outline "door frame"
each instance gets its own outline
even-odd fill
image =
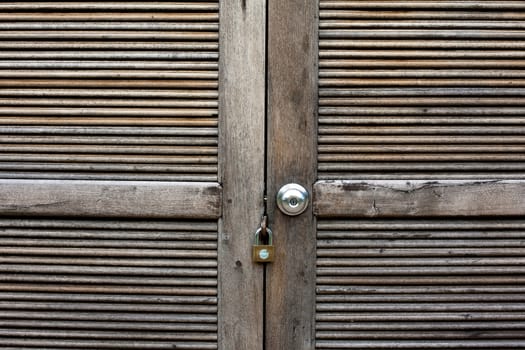
[[[281,186],[290,182],[300,183],[312,193],[317,171],[318,37],[318,2],[299,0],[270,0],[257,2],[224,0],[220,6],[219,117],[219,180],[223,189],[223,206],[219,232],[219,349],[282,350],[315,349],[315,220],[311,204],[306,212],[296,217],[289,217],[276,210],[275,195]],[[274,236],[275,262],[265,265],[252,263],[251,253],[254,233],[266,212]]]
[[[264,266],[252,262],[251,249],[255,232],[264,212],[265,178],[265,109],[266,23],[266,1],[246,1],[220,0],[219,23],[220,27],[219,50],[219,181],[223,187],[222,206],[222,217],[219,221],[218,264],[218,348],[224,350],[239,349],[263,350],[264,318]]]
[[[266,349],[279,350],[289,350],[293,349],[310,350],[315,349],[315,274],[316,226],[311,203],[305,212],[298,216],[287,216],[276,209],[275,196],[280,187],[288,183],[300,183],[311,194],[317,175],[318,54],[318,2],[301,0],[269,0],[268,15],[268,140],[267,154],[268,158],[268,212],[271,227],[274,233],[275,262],[267,266],[266,305]]]

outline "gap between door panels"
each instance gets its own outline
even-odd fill
[[[269,39],[268,41],[269,29],[269,0],[265,0],[265,19],[264,42],[264,76],[265,74],[264,83],[264,158],[264,193],[263,204],[264,216],[267,216],[268,194],[268,145],[269,115],[268,111],[269,95],[268,90],[269,84],[268,53]],[[262,349],[267,350],[266,344],[267,334],[267,329],[266,325],[267,321],[267,267],[265,264],[263,271],[263,289],[262,293],[263,301],[263,308],[262,312],[263,316],[262,325],[263,328]]]

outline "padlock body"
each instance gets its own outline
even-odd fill
[[[255,262],[262,263],[273,262],[274,258],[274,246],[272,245],[254,245],[252,249],[252,253],[253,261]]]

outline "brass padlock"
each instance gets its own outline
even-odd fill
[[[274,255],[273,236],[272,232],[268,227],[266,230],[268,237],[268,245],[261,245],[261,237],[260,237],[262,229],[260,227],[255,234],[255,242],[252,249],[252,256],[254,262],[265,263],[274,261]]]

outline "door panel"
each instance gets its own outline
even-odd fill
[[[300,349],[305,350],[314,348],[314,341],[315,289],[315,233],[314,218],[311,210],[292,218],[281,213],[276,206],[275,195],[283,185],[293,182],[299,183],[310,191],[316,176],[317,72],[316,68],[317,60],[317,3],[313,1],[297,0],[288,1],[270,0],[268,6],[268,97],[267,187],[268,201],[267,211],[274,236],[275,254],[275,263],[269,264],[266,271],[266,349],[279,350]]]
[[[0,282],[1,333],[0,346],[5,349],[39,348],[98,349],[173,349],[217,349],[217,224],[215,220],[202,221],[114,220],[13,218],[0,220],[1,233]]]
[[[522,260],[525,256],[521,241],[522,222],[514,219],[524,214],[523,188],[522,89],[523,48],[517,39],[522,37],[523,3],[479,1],[454,2],[444,1],[320,1],[319,32],[319,86],[318,179],[314,186],[314,212],[317,217],[316,296],[316,349],[415,349],[520,348],[525,346],[523,318],[524,298]]]
[[[262,349],[263,267],[251,263],[253,236],[264,210],[264,4],[219,1],[103,2],[76,1],[58,2],[35,2],[19,1],[0,4],[0,208],[1,254],[0,273],[0,347],[7,349],[214,349]],[[219,65],[221,97],[219,102]]]
[[[0,4],[1,19],[0,90],[0,176],[7,178],[197,181],[217,181],[218,57],[218,1],[204,2],[172,2],[138,3],[133,1],[101,2],[72,1],[68,2],[19,2]]]
[[[521,69],[525,67],[523,45],[519,40],[525,36],[523,29],[524,3],[512,1],[465,1],[456,3],[448,1],[337,1],[321,0],[319,32],[319,179],[454,179],[513,178],[523,175],[525,167],[523,160],[523,78]]]
[[[223,190],[219,238],[219,349],[238,349],[263,350],[264,334],[264,266],[252,263],[251,247],[254,243],[254,236],[265,210],[265,119],[266,103],[265,83],[266,47],[265,42],[266,1],[228,1],[220,1],[220,120],[220,150],[219,154],[220,164],[219,180]]]
[[[413,219],[337,220],[322,219],[318,221],[317,263],[317,349],[413,349],[520,348],[525,345],[525,324],[523,314],[525,306],[525,280],[523,276],[523,248],[524,222],[520,220],[477,219],[462,219],[419,220]]]

